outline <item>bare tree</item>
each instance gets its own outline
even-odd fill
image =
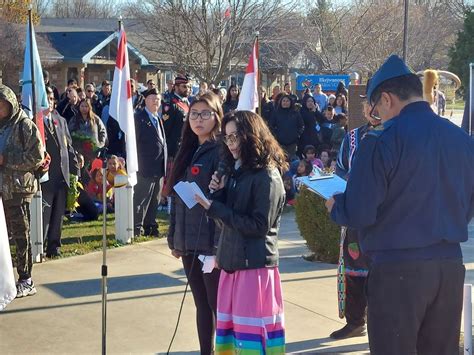
[[[49,13],[52,2],[52,0],[33,0],[32,3],[33,8],[36,13],[37,13],[39,17],[42,17],[48,14]]]
[[[55,17],[64,18],[107,18],[116,17],[120,14],[121,8],[120,4],[113,0],[52,0],[52,4],[50,7],[50,14]]]
[[[286,0],[140,0],[129,6],[129,14],[144,25],[138,30],[143,41],[141,45],[154,52],[158,53],[172,61],[176,70],[181,71],[186,71],[203,81],[216,84],[225,78],[248,57],[253,39],[257,31],[268,33],[270,26],[274,31],[270,33],[271,37],[262,36],[263,44],[268,39],[273,39],[279,35],[275,31],[292,10],[292,4]]]
[[[390,54],[397,53],[401,54],[403,39],[403,7],[400,0],[355,0],[338,6],[327,0],[318,0],[308,13],[305,27],[310,53],[319,59],[321,71],[333,73],[347,72],[351,70],[357,70],[365,72],[374,72]],[[454,43],[456,31],[462,24],[457,15],[453,13],[449,0],[417,0],[411,3],[409,14],[408,41],[409,45],[408,56],[408,63],[416,69],[423,69],[429,67],[446,67],[448,62],[448,49]]]

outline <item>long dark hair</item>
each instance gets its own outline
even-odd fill
[[[224,116],[222,127],[224,133],[226,125],[230,122],[235,122],[240,143],[240,156],[243,168],[248,169],[277,168],[283,174],[288,168],[288,164],[286,160],[286,155],[270,131],[267,125],[261,116],[249,111],[240,111],[228,114]],[[228,166],[233,166],[234,159],[229,149],[224,144],[223,149],[223,154]]]
[[[76,115],[75,123],[73,128],[74,130],[79,129],[80,123],[83,119],[82,114],[80,111],[80,107],[82,103],[86,103],[89,109],[87,116],[90,123],[91,128],[94,132],[98,130],[97,125],[98,127],[98,121],[100,118],[94,113],[91,101],[89,98],[81,99],[77,106],[78,111]]]
[[[232,86],[231,84],[227,90],[226,102],[230,102],[232,100],[231,95],[230,93],[231,89],[236,88],[238,92],[236,100],[238,101],[239,99],[240,94],[240,90],[238,86],[234,84]]]
[[[191,163],[192,158],[199,145],[198,137],[192,130],[190,124],[189,117],[192,107],[198,103],[205,103],[215,114],[215,125],[211,133],[211,141],[216,141],[220,133],[223,111],[219,97],[215,94],[211,92],[207,92],[204,94],[199,96],[199,98],[193,101],[189,108],[188,116],[183,126],[180,146],[177,154],[175,158],[175,163],[169,179],[166,184],[166,189],[165,194],[168,195],[172,193],[173,187],[184,175],[187,168]]]

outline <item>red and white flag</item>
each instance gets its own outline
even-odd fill
[[[113,80],[112,93],[110,103],[109,112],[110,116],[117,120],[121,129],[125,133],[126,147],[126,168],[130,185],[134,186],[137,180],[136,175],[138,168],[138,163],[134,119],[130,78],[130,72],[128,55],[126,34],[122,27],[120,30],[116,63]]]
[[[258,55],[259,51],[258,46],[258,37],[255,41],[253,48],[246,71],[243,84],[239,98],[237,109],[239,111],[250,111],[255,112],[257,107],[259,106],[258,81]]]

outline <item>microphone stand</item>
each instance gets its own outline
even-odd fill
[[[102,238],[103,260],[101,271],[102,281],[101,285],[102,291],[102,354],[105,355],[106,353],[106,339],[107,305],[107,280],[108,272],[106,256],[107,254],[107,198],[106,194],[107,184],[107,163],[106,154],[107,150],[104,146],[104,148],[100,149],[98,153],[98,158],[102,160],[102,174],[103,178],[102,185],[102,189],[103,197],[102,195],[103,211],[103,227],[102,229],[103,233]]]

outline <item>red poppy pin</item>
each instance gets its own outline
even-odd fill
[[[58,126],[58,120],[54,119],[53,122],[55,126]]]
[[[197,166],[193,166],[191,169],[191,171],[192,175],[196,176],[197,175],[200,173],[200,168]]]

